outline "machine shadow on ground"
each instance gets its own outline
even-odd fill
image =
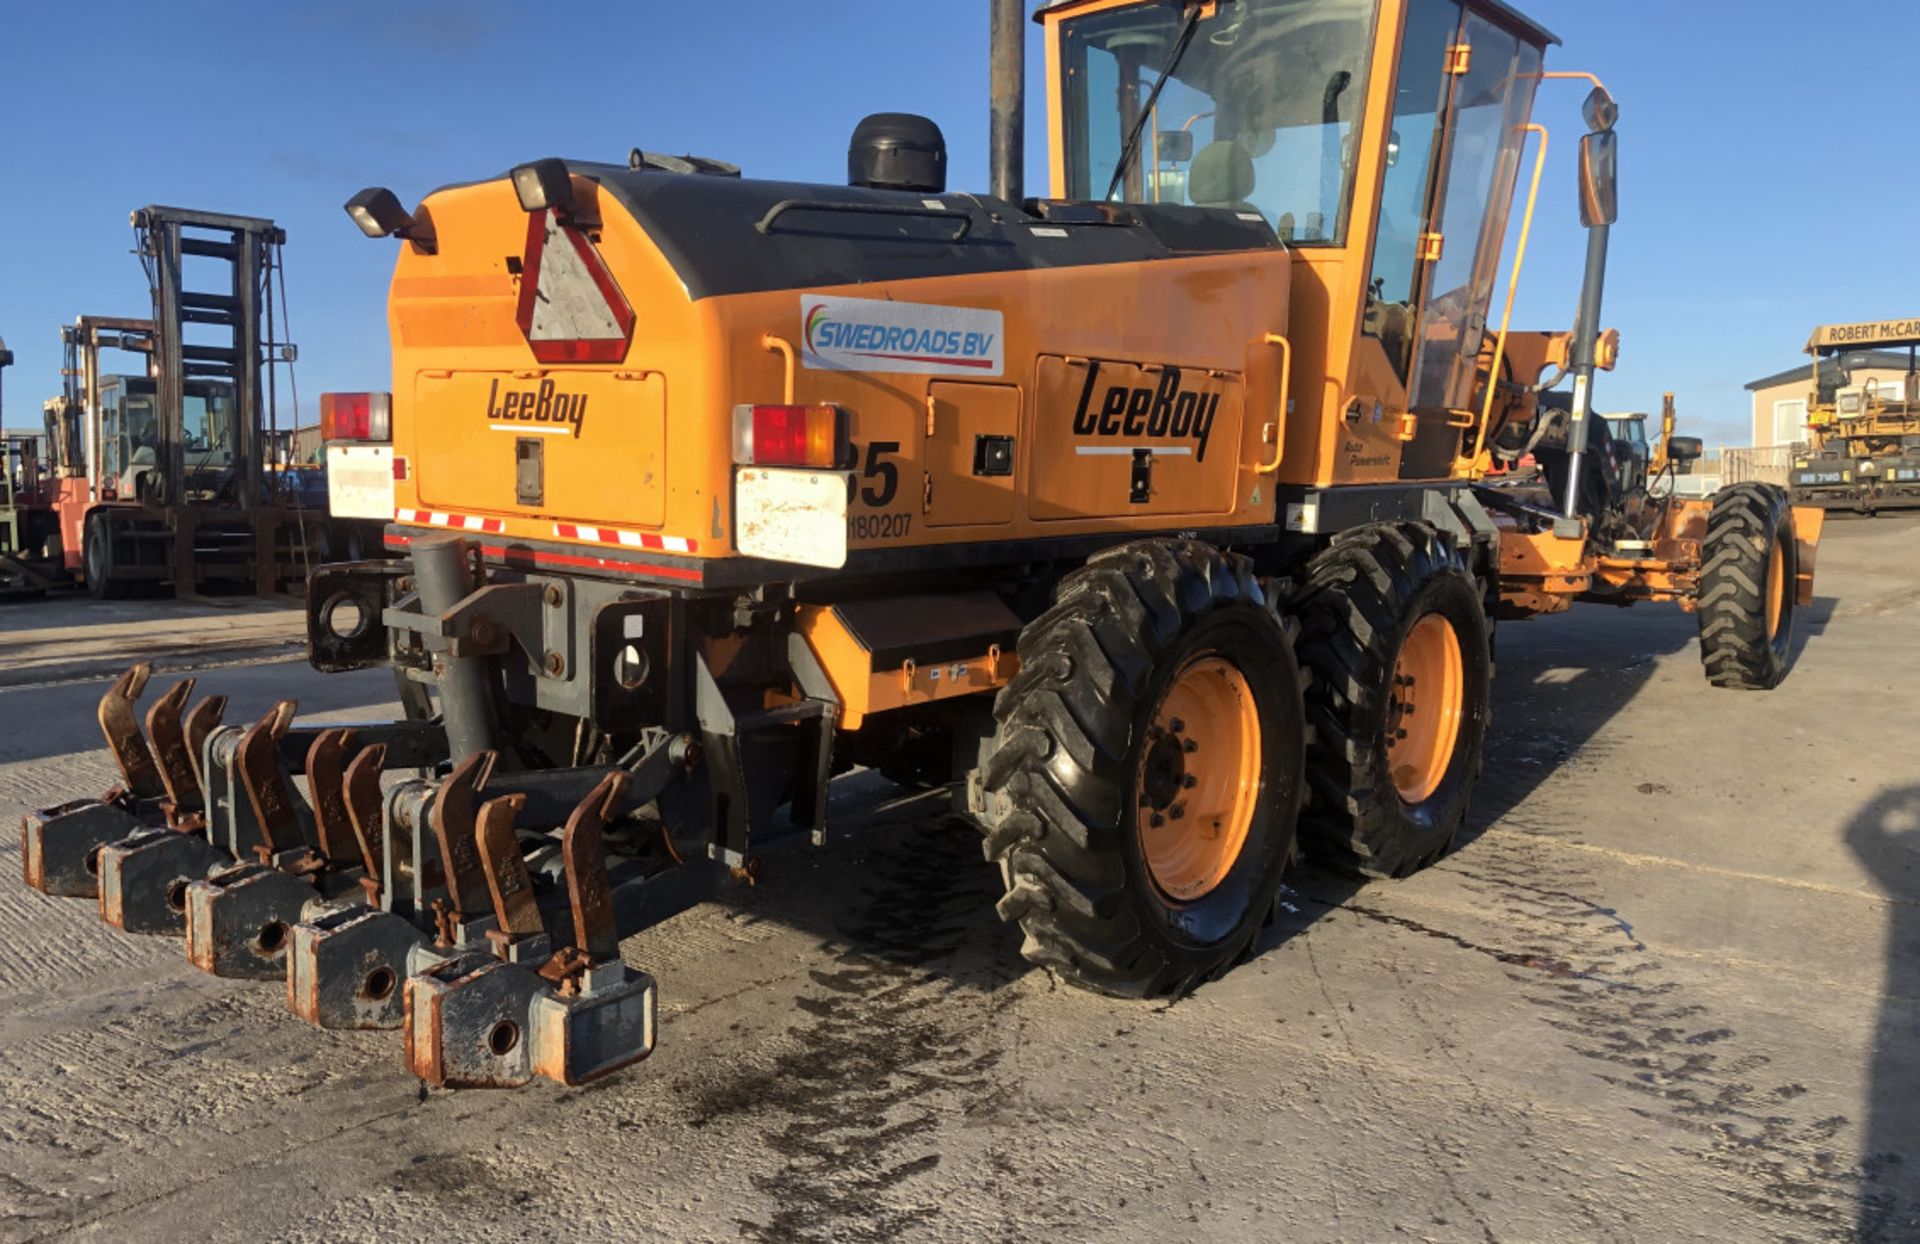
[[[1913,1039],[1920,1028],[1920,783],[1886,789],[1865,804],[1855,815],[1844,833],[1847,844],[1878,883],[1889,902],[1879,1019],[1875,1031],[1867,1090],[1859,1209],[1856,1239],[1862,1241],[1911,1240],[1920,1229],[1920,1204],[1902,1201],[1881,1179],[1889,1169],[1913,1160],[1920,1131],[1920,1050]]]

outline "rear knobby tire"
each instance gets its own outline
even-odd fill
[[[1309,754],[1310,799],[1302,818],[1302,839],[1309,856],[1340,871],[1367,877],[1403,877],[1435,861],[1452,846],[1466,818],[1490,716],[1491,630],[1483,605],[1483,588],[1471,575],[1464,554],[1451,537],[1424,523],[1370,525],[1346,532],[1312,561],[1292,608],[1301,625],[1297,646],[1301,665],[1310,672],[1306,710],[1315,735]],[[1429,651],[1447,659],[1441,677],[1420,676],[1427,686],[1395,684],[1409,670],[1421,669]],[[1422,708],[1452,724],[1424,737]]]
[[[1716,687],[1767,691],[1779,685],[1786,675],[1791,647],[1797,585],[1798,551],[1789,496],[1783,488],[1763,483],[1740,483],[1716,492],[1701,547],[1702,563],[1696,608],[1702,660],[1709,682]]]
[[[1024,628],[1018,646],[1021,670],[996,698],[995,732],[983,749],[972,802],[986,834],[986,855],[1000,864],[1007,891],[997,910],[1024,930],[1023,956],[1083,988],[1129,997],[1181,996],[1246,957],[1269,918],[1292,850],[1304,782],[1302,682],[1288,636],[1245,560],[1196,541],[1151,540],[1106,550],[1060,583],[1053,607]],[[1224,780],[1230,816],[1188,815],[1187,798],[1206,808]],[[1218,709],[1184,722],[1184,706],[1202,703]]]

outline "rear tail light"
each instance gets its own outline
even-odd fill
[[[744,405],[734,408],[733,457],[737,464],[748,465],[835,468],[843,461],[846,436],[844,412],[834,405]]]
[[[326,441],[369,441],[386,442],[391,440],[391,394],[382,393],[322,393],[320,403],[321,440]]]

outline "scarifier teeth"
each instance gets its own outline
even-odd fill
[[[384,821],[381,776],[388,749],[383,743],[362,749],[347,765],[342,780],[347,813],[360,856],[368,877],[378,884],[384,869]],[[376,891],[369,898],[378,898]]]
[[[341,862],[362,858],[349,810],[345,785],[345,771],[354,731],[346,728],[332,728],[320,732],[309,746],[305,760],[305,774],[314,814],[319,851],[331,861]]]
[[[108,746],[122,774],[126,790],[136,798],[157,799],[166,794],[159,770],[136,717],[136,704],[152,675],[151,663],[141,662],[131,667],[116,680],[101,699],[98,709],[98,719]]]
[[[619,957],[619,940],[613,917],[611,890],[605,859],[602,832],[607,821],[619,812],[631,781],[627,773],[617,770],[608,774],[572,812],[562,833],[561,851],[573,919],[574,944],[598,962]]]
[[[431,823],[446,874],[446,883],[456,916],[467,920],[491,911],[491,900],[476,841],[478,792],[486,784],[497,760],[497,752],[480,750],[461,761],[443,781],[433,801]]]
[[[206,697],[185,713],[184,734],[190,763],[203,798],[207,787],[206,775],[203,770],[203,756],[206,739],[221,723],[228,701],[225,695],[214,694]]]
[[[520,849],[514,827],[515,818],[525,805],[525,795],[513,794],[491,800],[480,808],[476,830],[476,843],[500,932],[514,938],[536,936],[546,932],[534,892],[531,877]]]
[[[241,736],[234,753],[234,765],[258,822],[265,854],[270,856],[305,845],[296,798],[279,763],[278,742],[284,736],[298,708],[293,700],[280,701]]]
[[[146,717],[146,731],[170,807],[169,814],[173,823],[179,825],[202,811],[204,804],[202,789],[192,758],[183,713],[197,680],[188,676],[176,683],[153,704]]]

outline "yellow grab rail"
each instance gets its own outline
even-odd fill
[[[1291,368],[1291,348],[1289,340],[1282,334],[1268,333],[1263,335],[1263,344],[1276,345],[1281,349],[1282,357],[1279,387],[1279,416],[1274,423],[1274,447],[1272,460],[1257,468],[1257,473],[1263,475],[1275,474],[1279,469],[1283,460],[1287,417],[1289,412]]]
[[[1549,143],[1547,127],[1531,122],[1525,129],[1540,136],[1529,192],[1520,232],[1495,351],[1489,372],[1486,392],[1469,462],[1477,461],[1484,449],[1493,401],[1496,394],[1518,286],[1529,242],[1531,225],[1535,210]]]
[[[769,333],[763,336],[763,344],[767,351],[781,353],[784,365],[783,403],[790,406],[795,403],[796,381],[796,353],[793,345],[775,334]]]

